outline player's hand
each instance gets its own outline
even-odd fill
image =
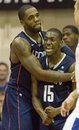
[[[42,116],[42,123],[47,126],[51,124],[52,120],[52,119],[48,117],[46,113],[44,112]]]
[[[45,111],[49,117],[53,119],[56,115],[57,117],[57,113],[58,113],[56,108],[52,107],[53,106],[49,106],[45,108]]]
[[[70,96],[62,103],[61,110],[61,114],[64,118],[65,117],[69,114],[69,112],[72,108],[74,104],[74,101],[72,97]]]

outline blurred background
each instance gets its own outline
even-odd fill
[[[14,37],[21,31],[22,31],[22,27],[20,23],[17,14],[19,6],[20,7],[25,4],[31,4],[38,8],[40,14],[43,27],[44,30],[46,30],[52,27],[55,27],[61,30],[62,30],[63,27],[69,24],[73,24],[74,26],[73,12],[75,0],[0,0],[0,61],[6,62],[9,66],[9,58],[10,48],[10,44]]]

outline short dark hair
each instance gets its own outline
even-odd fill
[[[52,32],[56,32],[54,33],[58,34],[59,39],[62,40],[62,34],[60,30],[56,28],[51,28],[47,30],[47,32],[51,31]]]
[[[25,5],[24,5],[20,8],[18,12],[18,16],[20,20],[23,20],[25,13],[26,10],[32,8],[33,8],[33,6],[28,4],[27,4]]]
[[[79,34],[79,31],[77,27],[73,25],[66,25],[63,29],[63,30],[67,28],[72,30],[73,33],[78,34]]]
[[[8,68],[8,66],[7,63],[3,62],[0,62],[0,67],[2,65],[6,67],[8,71],[9,66]]]

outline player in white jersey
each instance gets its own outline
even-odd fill
[[[75,74],[76,84],[77,90],[76,90],[70,94],[68,98],[64,101],[61,108],[61,112],[62,116],[66,116],[66,113],[67,115],[69,111],[72,107],[75,102],[76,102],[76,106],[72,113],[71,114],[68,118],[63,129],[64,130],[68,130],[66,129],[71,130],[79,130],[79,42],[76,49],[76,55],[75,53],[76,59],[75,70]],[[78,25],[79,25],[79,0],[76,0],[74,14],[75,23]],[[77,98],[77,103],[76,101]]]

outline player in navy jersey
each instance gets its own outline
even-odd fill
[[[43,55],[43,48],[41,48],[43,41],[42,37],[41,26],[40,17],[38,12],[36,8],[30,5],[23,5],[25,6],[21,7],[18,13],[19,18],[22,25],[24,29],[24,32],[22,32],[16,36],[14,40],[12,41],[10,51],[11,70],[11,74],[10,78],[6,92],[4,101],[2,119],[2,126],[4,130],[10,130],[8,129],[15,130],[32,130],[32,121],[31,114],[32,110],[31,97],[31,77],[30,73],[35,76],[38,80],[41,80],[51,82],[55,82],[71,80],[71,74],[67,73],[66,74],[54,71],[50,71],[43,70],[39,62],[36,57],[37,56],[38,58]]]
[[[71,81],[55,83],[56,82],[48,83],[50,82],[39,81],[37,82],[32,76],[32,94],[33,98],[32,99],[34,108],[35,108],[37,112],[40,116],[42,120],[40,123],[40,130],[62,130],[63,126],[65,122],[66,118],[63,118],[60,114],[60,108],[62,103],[66,98],[72,90],[72,83]],[[40,58],[40,62],[44,70],[49,70],[49,69],[53,71],[53,70],[58,71],[64,73],[68,72],[72,72],[74,69],[74,64],[75,60],[71,57],[65,54],[66,53],[61,53],[61,48],[62,36],[61,32],[57,29],[55,28],[51,28],[53,29],[50,29],[46,32],[44,46],[46,52],[46,56]],[[51,121],[54,120],[54,122]]]

